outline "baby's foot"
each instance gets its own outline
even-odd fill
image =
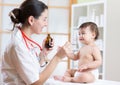
[[[66,82],[71,82],[72,78],[71,77],[63,76],[63,81]]]
[[[56,80],[63,81],[63,76],[54,76],[55,81]]]

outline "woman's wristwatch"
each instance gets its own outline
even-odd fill
[[[39,66],[41,67],[45,67],[43,66],[47,65],[48,62],[46,61],[41,65]]]

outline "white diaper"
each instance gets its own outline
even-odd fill
[[[94,70],[93,69],[92,73],[95,77],[97,80],[99,78],[99,74],[98,69]],[[75,77],[79,76],[83,73],[76,71],[74,75],[74,77]]]
[[[92,73],[95,77],[95,79],[98,79],[99,77],[99,73],[98,69],[94,70],[93,69]]]
[[[81,74],[81,72],[76,71],[74,75],[74,77],[80,76]]]

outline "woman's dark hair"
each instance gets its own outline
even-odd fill
[[[96,37],[95,35],[95,40],[98,39],[99,35],[99,31],[97,25],[93,22],[86,22],[82,24],[81,24],[79,28],[79,29],[83,29],[89,26],[91,31],[91,32],[95,33]]]
[[[42,2],[38,0],[25,0],[21,5],[19,8],[16,8],[11,11],[10,14],[11,21],[15,24],[13,25],[21,23],[23,26],[25,24],[27,19],[28,19],[29,16],[32,16],[37,19],[41,14],[43,12],[44,12],[45,9],[48,9],[47,5],[46,5]]]

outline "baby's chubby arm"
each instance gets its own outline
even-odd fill
[[[79,56],[78,57],[78,53],[76,54],[73,53],[72,46],[70,42],[66,42],[66,44],[65,44],[63,49],[64,49],[67,56],[69,58],[73,60],[78,60]]]
[[[88,67],[92,69],[96,69],[97,68],[102,64],[102,58],[99,48],[95,47],[94,46],[92,54],[94,59],[94,61],[89,64]]]
[[[79,71],[83,71],[81,72],[86,71],[90,71],[98,68],[102,63],[102,59],[100,51],[96,46],[95,48],[94,46],[92,55],[94,60],[92,60],[94,61],[86,64],[81,65],[78,70]]]

